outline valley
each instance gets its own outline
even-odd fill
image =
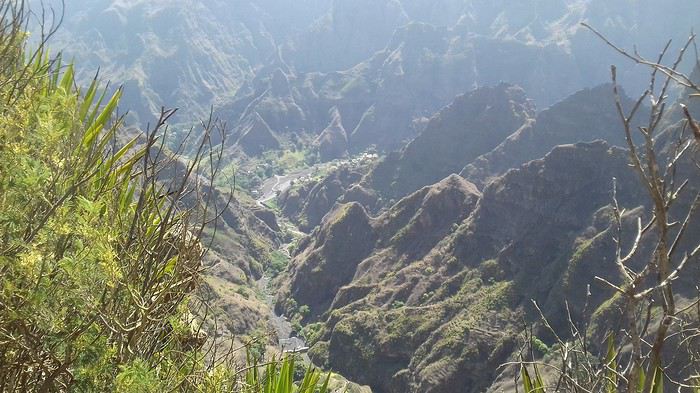
[[[694,32],[700,28],[700,7],[692,0],[234,0],[78,0],[46,3],[61,10],[62,23],[49,42],[79,66],[46,71],[74,78],[36,105],[43,144],[59,143],[50,130],[62,121],[58,111],[40,112],[50,104],[77,105],[93,79],[114,81],[120,101],[96,103],[115,111],[115,134],[77,124],[70,128],[112,138],[98,147],[74,151],[100,155],[107,164],[131,165],[124,169],[93,171],[103,190],[123,182],[126,191],[93,204],[90,193],[67,200],[70,207],[94,215],[93,221],[56,224],[56,244],[27,249],[21,266],[44,273],[43,262],[90,240],[70,240],[71,224],[106,244],[122,237],[88,231],[101,220],[123,228],[121,212],[146,206],[157,211],[135,216],[133,225],[154,225],[137,237],[124,228],[125,243],[97,249],[99,259],[125,260],[134,239],[159,239],[171,248],[133,251],[135,260],[164,256],[160,270],[135,273],[100,260],[106,276],[145,279],[101,291],[129,290],[126,299],[173,274],[185,247],[170,238],[197,239],[197,277],[152,330],[165,335],[140,346],[130,343],[153,300],[173,298],[167,289],[157,289],[125,316],[132,323],[119,350],[106,348],[99,365],[131,357],[136,371],[118,365],[108,373],[134,375],[167,380],[188,367],[165,369],[148,357],[176,341],[171,332],[189,332],[196,321],[212,351],[193,363],[233,368],[202,371],[209,378],[246,378],[244,387],[231,383],[229,392],[257,393],[250,370],[268,377],[277,372],[278,359],[298,359],[287,393],[306,381],[303,368],[329,373],[330,393],[422,393],[546,391],[633,392],[698,391],[700,367],[700,320],[697,315],[700,256],[700,64]],[[41,168],[23,146],[25,180],[5,180],[0,162],[0,187],[38,187],[40,177],[72,164],[71,158],[51,159]],[[20,235],[18,217],[0,209],[0,237],[33,240],[34,222]],[[163,105],[179,108],[152,140],[153,125]],[[82,121],[100,119],[87,105],[64,116]],[[17,143],[9,135],[0,134],[0,151]],[[74,372],[82,379],[100,373],[97,366]],[[49,185],[73,177],[61,174],[42,180]],[[177,310],[193,321],[186,324],[169,315]],[[59,275],[69,257],[59,259],[52,275]],[[104,329],[112,338],[121,327],[115,322]],[[130,184],[152,172],[151,184]],[[55,316],[46,327],[68,324]],[[239,348],[222,361],[216,353]],[[65,189],[80,191],[89,178]],[[160,228],[171,217],[186,221]],[[31,146],[31,131],[18,133]],[[36,212],[54,212],[51,202]],[[8,111],[20,121],[34,118]],[[96,317],[84,330],[103,323]]]

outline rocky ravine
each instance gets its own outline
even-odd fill
[[[479,116],[488,116],[488,110],[469,116],[456,116],[455,111],[478,107],[463,96],[435,116],[422,133],[460,141],[460,132],[474,139],[465,138],[466,150],[475,149],[471,157],[447,154],[453,147],[435,146],[418,136],[404,150],[365,171],[333,173],[315,184],[290,190],[281,200],[284,211],[302,220],[323,216],[308,237],[298,244],[275,306],[281,312],[293,313],[301,305],[309,307],[306,323],[321,324],[320,333],[313,338],[310,358],[380,392],[479,392],[496,388],[509,379],[509,370],[496,372],[498,365],[513,359],[524,321],[535,324],[535,334],[548,345],[552,343],[549,333],[540,326],[530,299],[536,300],[553,326],[561,331],[567,323],[563,299],[568,299],[573,319],[589,318],[592,341],[602,343],[605,331],[599,327],[617,318],[611,291],[593,278],[596,274],[614,283],[620,281],[613,264],[612,183],[616,179],[618,201],[626,210],[623,220],[627,233],[633,233],[634,220],[643,216],[647,202],[635,174],[630,170],[621,137],[608,85],[579,92],[533,117],[524,116],[512,122],[513,131],[499,143],[490,141],[494,133],[479,131]],[[374,190],[369,180],[381,173],[387,179],[396,179],[395,189],[410,190],[420,183],[400,183],[402,166],[411,164],[410,156],[427,157],[429,152],[447,161],[454,169],[473,159],[460,176],[453,174],[392,201],[380,198],[387,190]],[[700,271],[691,270],[679,286],[691,292]],[[678,130],[678,113],[673,108],[668,120],[669,141]],[[445,175],[441,166],[426,172],[426,179]],[[592,287],[588,314],[582,315],[588,286]],[[632,264],[639,263],[654,250],[644,249]],[[502,96],[500,105],[513,107],[513,97]],[[493,146],[491,151],[478,153],[478,146]],[[488,94],[468,94],[488,101]]]
[[[467,391],[484,391],[497,376],[494,370],[514,352],[520,319],[529,315],[528,304],[530,297],[546,303],[552,294],[562,291],[577,293],[585,288],[571,288],[559,279],[567,269],[574,251],[596,216],[596,212],[609,203],[611,176],[616,176],[628,194],[636,191],[633,178],[626,168],[625,153],[600,142],[558,147],[544,158],[509,173],[487,187],[481,194],[474,185],[455,175],[406,197],[380,216],[370,217],[358,203],[342,204],[328,214],[309,240],[301,245],[293,260],[288,283],[279,296],[278,307],[289,296],[311,308],[310,321],[323,321],[325,333],[312,349],[312,358],[380,392],[452,392],[467,387]]]

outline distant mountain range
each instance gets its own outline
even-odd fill
[[[542,109],[574,92],[607,81],[609,64],[622,62],[578,23],[585,20],[628,49],[634,44],[645,54],[655,56],[667,36],[679,44],[698,23],[698,8],[689,1],[673,0],[661,3],[651,0],[610,2],[602,0],[475,1],[457,0],[303,0],[230,1],[218,0],[77,0],[66,3],[64,23],[52,45],[79,61],[85,79],[99,69],[103,78],[125,83],[124,108],[129,108],[134,120],[145,124],[161,106],[182,108],[178,121],[195,122],[213,107],[222,110],[234,128],[242,116],[241,100],[257,99],[280,69],[292,87],[291,96],[267,92],[268,108],[247,108],[269,113],[263,117],[275,133],[284,134],[288,128],[318,135],[332,121],[327,110],[337,105],[353,150],[372,144],[390,148],[400,147],[401,141],[416,134],[410,120],[427,116],[468,89],[505,82],[520,84]],[[302,121],[293,121],[271,108],[296,103],[304,114]],[[627,86],[638,88],[642,76],[622,73]],[[623,71],[633,67],[623,62]],[[285,126],[275,123],[275,115]]]

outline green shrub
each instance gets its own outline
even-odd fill
[[[279,250],[275,250],[275,251],[269,254],[268,264],[267,267],[267,271],[272,277],[276,277],[280,273],[286,270],[287,266],[289,262],[289,258],[286,254]]]
[[[542,341],[537,337],[533,336],[531,339],[531,344],[534,351],[540,356],[544,356],[549,352],[550,348]]]
[[[397,300],[392,302],[391,307],[392,309],[396,309],[403,308],[405,305],[406,304],[402,301]]]
[[[245,383],[239,391],[243,393],[273,392],[278,393],[327,393],[331,374],[329,372],[323,379],[321,373],[309,366],[305,371],[299,372],[298,365],[293,356],[286,356],[280,361],[273,359],[264,367],[260,367],[249,357],[247,363],[251,365],[246,373],[245,379]],[[299,379],[295,381],[295,373]]]
[[[36,52],[26,53],[24,27],[30,14],[24,9],[24,2],[0,1],[0,140],[0,389],[6,392],[80,391],[99,392],[256,392],[303,393],[325,392],[328,378],[322,384],[320,372],[308,369],[299,383],[293,381],[294,359],[271,362],[261,375],[254,361],[245,370],[234,367],[229,357],[212,359],[199,319],[192,314],[197,301],[191,296],[201,281],[203,247],[200,238],[213,213],[208,208],[217,193],[190,196],[190,175],[205,177],[213,174],[197,172],[212,165],[199,165],[201,158],[218,154],[207,147],[209,128],[204,129],[196,155],[185,159],[167,151],[163,128],[174,111],[164,111],[147,136],[126,136],[115,111],[122,93],[120,88],[111,94],[94,80],[86,89],[78,89],[73,66],[49,57],[42,45]]]
[[[235,291],[237,293],[247,300],[248,298],[249,300],[250,294],[244,287],[240,286],[238,286]]]

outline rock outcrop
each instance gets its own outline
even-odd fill
[[[318,150],[321,161],[325,162],[340,158],[346,157],[348,154],[348,140],[346,131],[342,123],[342,119],[339,111],[337,107],[333,107],[331,115],[331,122],[321,133],[314,142],[314,143]]]
[[[508,171],[536,158],[541,157],[557,145],[592,141],[598,139],[604,140],[616,146],[626,146],[619,116],[616,110],[611,85],[607,84],[580,91],[538,114],[536,118],[524,123],[520,128],[492,150],[476,158],[461,171],[461,175],[479,185],[483,185]],[[634,103],[622,93],[623,106],[630,108]],[[644,108],[637,118],[641,122],[646,118]]]
[[[378,171],[370,173],[368,183],[388,198],[400,198],[426,185],[432,184],[453,173],[459,173],[465,166],[480,155],[488,153],[515,131],[535,116],[534,106],[527,98],[524,91],[518,87],[502,84],[492,88],[480,88],[460,96],[430,119],[424,130],[403,149],[396,160],[387,160]]]
[[[280,196],[279,201],[282,211],[304,231],[309,231],[318,225],[324,217],[351,186],[359,181],[362,177],[362,172],[346,167],[342,167],[333,171],[320,181],[308,183],[291,189]]]
[[[256,156],[267,150],[275,150],[280,148],[280,144],[278,139],[263,118],[259,114],[254,113],[244,122],[238,132],[240,135],[236,143],[247,155]]]

